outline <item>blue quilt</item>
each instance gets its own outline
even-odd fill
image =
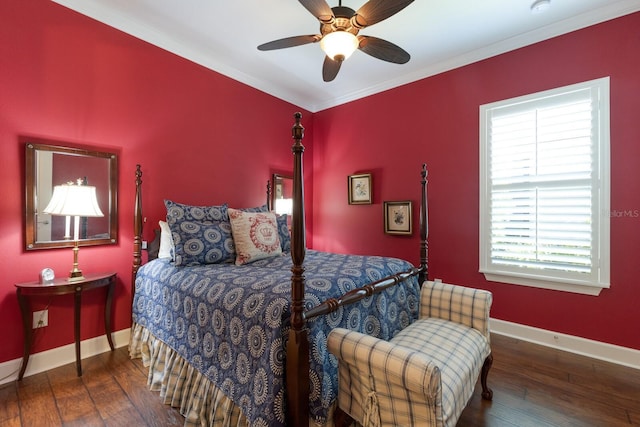
[[[284,255],[240,266],[231,263],[186,267],[176,267],[166,259],[158,259],[143,265],[137,273],[135,298],[133,305],[133,321],[148,329],[156,337],[171,347],[210,380],[240,407],[252,426],[286,426],[286,404],[284,372],[289,325],[290,301],[291,257]],[[413,277],[404,283],[330,314],[308,321],[310,348],[310,414],[320,422],[327,418],[326,410],[337,397],[337,359],[327,351],[326,342],[328,332],[337,326],[363,332],[384,339],[389,339],[417,318],[419,297],[418,278]],[[305,259],[306,279],[305,306],[311,308],[331,297],[338,297],[348,291],[393,274],[409,270],[413,265],[400,259],[372,256],[342,255],[308,250]]]

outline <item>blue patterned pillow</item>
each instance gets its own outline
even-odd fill
[[[286,214],[281,215],[277,215],[276,217],[279,236],[282,252],[289,252],[291,249],[291,240],[289,228]]]
[[[231,226],[229,221],[227,204],[215,206],[193,206],[164,200],[167,211],[167,222],[170,228],[174,245],[174,262],[176,266],[196,265],[229,262],[235,260],[235,248],[231,232]]]
[[[226,203],[221,205],[213,206],[195,206],[178,203],[168,200],[163,200],[167,211],[167,221],[170,225],[173,223],[186,220],[189,221],[208,222],[219,221],[229,221],[228,212],[227,213],[228,206]]]
[[[260,206],[255,207],[238,209],[239,210],[245,212],[253,213],[260,212],[269,212],[267,204],[265,204]]]
[[[193,221],[182,221],[180,222],[175,222],[170,226],[175,248],[175,266],[182,266],[197,265],[230,262],[235,260],[235,248],[232,236],[230,222],[226,221],[201,222]]]

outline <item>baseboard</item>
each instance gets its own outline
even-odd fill
[[[629,367],[637,369],[640,369],[640,350],[633,349],[551,331],[491,318],[490,323],[491,332],[558,349]]]
[[[52,369],[66,364],[75,362],[75,344],[70,344],[64,346],[37,353],[31,354],[29,360],[24,376],[26,377],[32,375]],[[106,352],[110,350],[107,339],[103,335],[98,337],[92,338],[81,342],[81,358],[83,359],[97,355]],[[0,384],[3,384],[17,380],[22,361],[22,358],[16,359],[0,363]],[[119,348],[129,344],[130,328],[113,332],[112,337],[114,343],[114,347]]]
[[[507,336],[550,347],[637,369],[640,369],[640,350],[637,350],[537,328],[492,318],[490,325],[492,333]],[[75,362],[75,344],[64,346],[31,355],[25,376],[29,376],[70,363]],[[109,351],[109,346],[104,336],[100,336],[81,342],[82,359]],[[0,385],[17,380],[22,358],[0,363]],[[128,345],[130,336],[130,329],[125,329],[113,333],[114,346],[118,348]]]

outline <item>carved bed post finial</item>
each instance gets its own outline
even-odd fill
[[[292,136],[294,140],[292,151],[294,157],[293,180],[293,207],[291,225],[291,255],[292,259],[291,294],[291,324],[287,349],[286,371],[288,412],[288,424],[294,426],[308,426],[309,414],[308,398],[310,389],[309,380],[309,343],[304,319],[305,271],[303,264],[306,251],[304,200],[304,180],[302,156],[304,149],[302,142],[304,135],[304,128],[301,124],[302,113],[294,113],[295,123],[292,129]]]
[[[295,141],[296,139],[296,143],[301,143],[301,141],[304,137],[304,128],[301,124],[301,122],[302,114],[299,112],[294,113],[295,123],[292,129],[292,136]]]
[[[427,196],[426,192],[427,176],[428,173],[426,163],[423,162],[421,174],[421,189],[420,222],[420,266],[422,270],[418,278],[420,287],[425,280],[428,280],[428,244],[427,240],[428,234],[428,217]]]

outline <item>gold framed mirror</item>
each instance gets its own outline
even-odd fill
[[[81,217],[78,246],[116,244],[118,232],[117,213],[117,157],[115,153],[95,151],[37,142],[25,142],[25,250],[73,247],[75,242],[69,237],[69,221],[66,217],[49,215],[43,212],[52,197],[54,186],[70,183],[95,186],[98,204],[104,217]]]

